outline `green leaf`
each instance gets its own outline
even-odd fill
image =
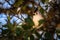
[[[44,9],[42,7],[40,10],[41,14],[44,14]]]
[[[46,21],[44,19],[40,19],[42,20],[39,20],[39,25],[40,25]]]
[[[49,32],[46,32],[45,34],[45,38],[48,39],[50,39],[51,40],[52,36]]]
[[[60,33],[60,29],[57,29],[56,32],[59,33]]]
[[[41,0],[43,4],[48,2],[50,0]]]
[[[33,26],[34,24],[34,23],[30,16],[27,16],[29,17],[25,19],[25,21],[29,26]]]
[[[30,31],[33,33],[37,30],[34,28]]]
[[[45,0],[46,3],[50,1],[49,0]]]
[[[10,23],[7,24],[8,29],[12,30],[13,29],[13,25]]]
[[[46,0],[41,0],[44,5],[45,1]]]
[[[15,5],[14,3],[14,7],[19,7],[23,2],[23,0],[16,0]]]
[[[25,30],[27,30],[31,28],[31,26],[23,25],[22,24],[22,28]]]
[[[32,35],[30,35],[30,40],[34,40],[34,36]]]
[[[8,21],[10,21],[10,16],[7,17]]]
[[[28,40],[29,34],[27,31],[24,33],[24,40]]]
[[[22,33],[23,35],[23,31],[19,29],[21,28],[16,28],[16,34],[17,36],[21,36]]]
[[[34,24],[33,20],[28,16],[29,17],[25,19],[26,24],[22,25],[22,27],[26,30],[31,29]]]
[[[27,4],[23,5],[21,8],[22,12],[27,13],[28,9],[27,11]]]

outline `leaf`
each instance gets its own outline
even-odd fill
[[[34,24],[33,20],[29,17],[25,19],[26,24],[24,25],[21,26],[26,30],[31,29]]]
[[[28,40],[29,34],[27,31],[24,33],[24,40]]]
[[[20,35],[24,33],[23,32],[20,28],[16,28],[16,35],[18,36],[22,36]]]
[[[52,35],[48,32],[45,33],[45,38],[47,39],[51,39],[52,37]]]
[[[41,0],[44,5],[45,1],[46,0]]]
[[[21,7],[22,12],[27,13],[28,9],[27,11],[27,4],[25,4],[25,5]]]
[[[44,19],[40,19],[42,20],[39,20],[39,25],[40,25],[46,21]]]
[[[43,4],[48,2],[50,0],[41,0]]]
[[[25,19],[25,21],[29,26],[33,26],[34,24],[34,23],[30,16],[27,16],[29,17]]]
[[[30,40],[34,40],[34,36],[32,35],[30,35]]]
[[[44,14],[44,9],[41,8],[40,10],[41,14]]]
[[[60,33],[60,29],[56,29],[56,32],[59,33]]]
[[[45,0],[46,3],[50,1],[49,0]]]
[[[10,16],[7,17],[8,21],[10,21]]]
[[[26,25],[22,25],[22,28],[25,30],[27,30],[31,28],[31,27]]]
[[[37,30],[34,28],[30,31],[33,33]]]
[[[14,3],[14,7],[19,7],[23,2],[23,0],[16,0],[15,5]]]
[[[10,29],[11,30],[13,26],[11,23],[8,23],[7,25],[8,29]]]

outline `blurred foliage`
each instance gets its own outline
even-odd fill
[[[16,28],[16,35],[19,36],[23,36],[20,34],[23,34],[23,32],[20,28]]]
[[[53,29],[56,29],[57,28],[51,25],[52,19],[54,21],[54,23],[58,24],[60,21],[59,19],[57,19],[57,17],[55,15],[57,14],[58,16],[60,16],[60,14],[59,13],[60,13],[60,6],[58,6],[60,4],[49,2],[52,3],[52,5],[51,4],[49,4],[52,7],[50,10],[52,10],[48,12],[45,11],[48,9],[48,5],[45,6],[46,7],[46,10],[43,9],[43,7],[41,7],[41,5],[39,5],[39,3],[36,3],[34,0],[17,0],[15,2],[14,5],[12,5],[12,8],[8,9],[5,10],[5,9],[0,9],[1,11],[6,13],[9,10],[9,13],[8,13],[9,15],[7,17],[8,20],[6,20],[7,21],[7,24],[5,25],[8,28],[8,30],[3,31],[3,34],[5,34],[5,32],[9,31],[8,35],[6,36],[13,38],[12,40],[16,39],[18,37],[19,38],[20,37],[20,40],[35,40],[36,39],[33,34],[35,34],[37,36],[37,40],[39,40],[40,38],[42,38],[42,35],[44,34],[44,32],[46,32],[45,34],[45,37],[47,40],[51,40],[52,39],[53,40],[53,37],[52,36],[54,35],[50,35],[53,34],[53,32],[55,32],[55,30],[54,31],[51,28],[49,29],[48,27],[51,27],[52,26]],[[43,27],[42,27],[42,31],[44,31],[42,34],[39,34],[38,31],[40,31],[41,29],[39,28],[38,30],[37,28],[33,28],[34,25],[34,23],[32,19],[33,19],[33,16],[35,15],[35,13],[38,14],[36,13],[38,11],[41,13],[41,15],[43,15],[44,18],[44,20],[40,20],[38,21],[39,22],[39,25],[38,26],[39,26],[44,23]],[[11,17],[10,17],[11,13],[13,13],[13,16],[15,16],[15,14],[19,15],[19,14],[26,13],[28,15],[28,18],[26,18],[26,19],[22,20],[24,22],[20,25],[19,24],[16,24],[15,20],[13,24],[12,23],[10,23]],[[42,3],[45,4],[45,3],[48,3],[49,0],[41,0]],[[29,7],[30,2],[32,4],[32,7]],[[45,12],[47,17],[44,16]],[[36,9],[34,6],[36,5],[37,7]],[[20,9],[17,11],[17,10],[20,7],[21,9]],[[56,13],[57,11],[59,11],[59,13]],[[51,16],[52,14],[54,17]],[[15,17],[19,18],[18,16]],[[43,29],[46,28],[46,30]],[[59,21],[58,23],[56,22]],[[51,33],[52,30],[53,32]],[[17,26],[19,26],[18,28]],[[57,20],[57,21],[54,20]],[[52,6],[52,5],[54,5]],[[53,11],[51,12],[51,11]],[[54,12],[52,13],[52,12]],[[16,13],[14,14],[14,13]],[[22,19],[20,18],[20,19]],[[49,26],[47,27],[47,26]],[[3,37],[3,38],[5,38]],[[43,39],[45,39],[43,38]],[[5,40],[3,39],[3,40]],[[40,0],[39,0],[40,1]],[[2,10],[3,10],[3,11]],[[13,18],[13,17],[12,17]],[[46,32],[47,31],[47,32]],[[60,31],[59,32],[60,32]],[[15,38],[16,37],[16,38]],[[51,38],[52,37],[52,38]],[[8,40],[8,39],[7,39]],[[18,39],[17,40],[18,40]]]
[[[44,9],[41,8],[40,10],[41,14],[44,14]]]
[[[52,38],[51,34],[48,32],[46,32],[45,35],[45,39],[52,40],[51,38]]]
[[[43,20],[39,20],[39,25],[43,24],[45,21],[46,20],[41,19]]]
[[[24,1],[22,0],[16,0],[16,4],[15,2],[14,7],[17,7],[21,5]]]
[[[50,0],[41,0],[43,4],[49,1]]]

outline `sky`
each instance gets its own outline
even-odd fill
[[[5,20],[7,20],[7,15],[6,15],[3,13],[1,13],[0,16],[0,21],[2,24],[3,25],[7,23]],[[10,21],[13,25],[13,23],[15,20],[17,24],[20,22],[21,22],[23,21],[17,18],[18,17],[13,16],[13,17]],[[20,15],[18,15],[20,19],[21,18],[21,15],[24,17],[25,18],[27,18],[27,14],[22,14]],[[17,20],[18,21],[16,21],[16,20]]]
[[[0,7],[1,8],[7,9],[11,8],[11,4],[12,6],[15,2],[15,0],[10,0],[7,2],[4,0],[0,0],[0,4],[1,2]]]

